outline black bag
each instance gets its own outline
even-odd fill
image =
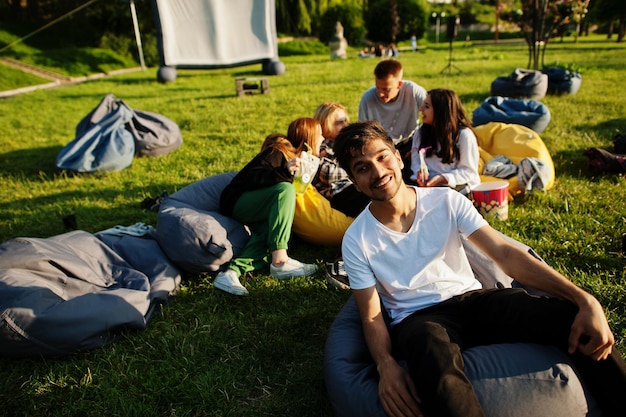
[[[621,134],[617,134],[614,138],[613,141],[615,153],[620,154],[626,154],[626,135]]]
[[[605,150],[597,148],[588,148],[583,154],[589,158],[589,169],[595,173],[617,173],[621,174],[626,173],[626,156],[613,154]]]

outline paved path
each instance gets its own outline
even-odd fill
[[[49,83],[46,83],[0,92],[0,98],[5,98],[37,90],[75,84],[89,80],[126,73],[140,71],[141,67],[130,68],[117,70],[106,73],[98,73],[86,76],[78,77],[72,77],[60,74],[44,69],[11,59],[5,58],[0,58],[0,64],[2,64],[26,72],[50,81]]]

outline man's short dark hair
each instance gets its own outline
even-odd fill
[[[376,79],[383,80],[391,76],[398,77],[401,73],[403,68],[401,63],[394,59],[382,59],[376,66],[374,70],[374,74]]]
[[[349,176],[353,176],[350,167],[350,163],[353,158],[362,153],[364,146],[374,140],[382,140],[388,145],[390,149],[395,151],[395,147],[392,139],[382,125],[377,121],[362,121],[350,124],[342,129],[337,136],[333,147],[336,158],[341,168],[345,170]]]

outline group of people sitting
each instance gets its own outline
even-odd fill
[[[341,248],[346,270],[361,317],[365,338],[379,375],[379,396],[384,409],[391,416],[484,416],[483,411],[463,370],[462,350],[482,344],[525,342],[555,345],[568,352],[606,415],[620,415],[621,396],[626,390],[626,363],[613,345],[615,340],[602,308],[597,299],[536,258],[507,241],[486,222],[465,196],[455,190],[462,186],[471,188],[479,183],[477,139],[459,98],[452,90],[440,89],[429,90],[403,78],[402,64],[394,59],[382,59],[374,69],[375,85],[364,93],[359,105],[358,122],[350,123],[345,107],[337,103],[320,104],[313,117],[298,118],[290,124],[286,135],[274,134],[267,137],[259,153],[235,177],[221,195],[221,210],[251,228],[252,235],[243,252],[215,277],[214,287],[239,296],[249,293],[239,280],[240,275],[270,264],[270,276],[282,279],[315,274],[318,266],[291,259],[287,252],[296,203],[296,192],[291,183],[300,163],[299,153],[305,149],[322,159],[313,184],[333,207],[355,218],[345,233]],[[461,240],[468,239],[520,284],[549,293],[555,297],[533,297],[521,289],[482,289],[471,270]],[[398,350],[408,362],[408,371],[398,364],[391,353]]]
[[[379,44],[368,46],[364,46],[358,55],[361,58],[370,58],[374,57],[383,58],[395,58],[399,56],[399,51],[397,45],[394,43],[392,43],[387,46],[381,43],[377,43]]]
[[[348,174],[338,163],[334,153],[335,139],[342,129],[349,125],[349,117],[346,107],[337,102],[326,102],[317,107],[312,117],[302,117],[291,122],[286,135],[272,134],[265,139],[260,152],[243,168],[223,192],[221,199],[221,211],[251,228],[252,236],[240,256],[232,260],[226,270],[219,273],[214,282],[214,287],[236,295],[247,295],[248,291],[239,280],[241,275],[264,267],[269,260],[271,277],[282,278],[313,275],[318,270],[316,265],[303,263],[290,258],[287,252],[295,210],[295,191],[291,184],[301,162],[299,157],[302,151],[307,151],[320,158],[320,165],[312,183],[319,193],[329,200],[331,207],[353,218],[357,217],[370,202],[370,198],[356,187]],[[407,182],[424,187],[465,185],[472,187],[480,182],[478,171],[478,146],[468,118],[456,93],[450,90],[436,89],[429,92],[412,81],[403,80],[403,67],[397,59],[383,59],[374,68],[375,85],[364,92],[359,105],[359,120],[378,120],[392,138],[405,164],[404,177]],[[419,158],[420,149],[425,157]]]

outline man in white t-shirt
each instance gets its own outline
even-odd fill
[[[371,198],[372,202],[353,222],[343,237],[342,250],[345,267],[361,317],[366,341],[379,373],[379,396],[384,409],[391,416],[485,416],[464,370],[461,351],[472,346],[508,342],[531,342],[555,345],[567,351],[602,409],[608,415],[622,409],[622,396],[626,389],[626,364],[618,351],[613,349],[614,339],[600,303],[560,274],[519,247],[506,240],[481,217],[465,196],[447,188],[421,188],[406,185],[401,177],[402,159],[391,138],[381,124],[369,121],[354,123],[344,128],[337,137],[334,150],[339,163],[359,190]],[[557,297],[532,297],[522,289],[482,289],[473,274],[462,246],[462,239],[467,239],[495,261],[502,270],[523,285],[541,290]],[[392,350],[407,360],[408,371],[401,367],[392,355]],[[390,317],[390,331],[384,319],[385,311]]]

